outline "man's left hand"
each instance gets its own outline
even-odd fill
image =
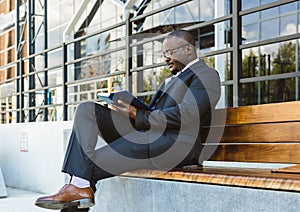
[[[135,119],[136,117],[137,108],[131,105],[120,100],[118,100],[118,105],[115,104],[111,105],[113,110],[119,111],[120,112],[132,119]]]

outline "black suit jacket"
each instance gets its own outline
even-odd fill
[[[201,137],[200,133],[203,120],[206,119],[210,112],[214,108],[220,97],[220,79],[218,73],[213,69],[206,65],[202,59],[199,59],[199,61],[180,74],[166,86],[164,82],[159,86],[158,90],[154,95],[149,106],[154,110],[138,110],[135,122],[136,129],[141,130],[149,130],[162,132],[163,128],[163,134],[171,139],[190,143],[196,140],[200,141]]]

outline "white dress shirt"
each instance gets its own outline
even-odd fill
[[[184,69],[176,73],[176,74],[165,79],[165,85],[167,85],[172,79],[176,77],[187,69],[191,66],[199,61],[199,58],[196,58],[196,59],[187,64],[184,68]]]

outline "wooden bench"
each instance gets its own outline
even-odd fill
[[[209,159],[209,161],[228,162],[242,162],[250,166],[250,167],[233,167],[220,165],[216,166],[188,167],[179,169],[175,169],[167,172],[159,170],[140,170],[123,174],[126,176],[144,178],[170,180],[209,184],[233,186],[288,191],[300,191],[300,101],[289,102],[250,106],[243,106],[235,108],[229,108],[226,110],[217,110],[217,113],[223,114],[227,114],[226,121],[226,125],[220,142],[210,137],[204,146],[215,146],[215,151]],[[283,164],[285,168],[261,168],[260,164],[264,165],[269,164]],[[211,126],[212,129],[223,126]],[[251,168],[251,164],[256,166]]]

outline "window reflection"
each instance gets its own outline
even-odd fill
[[[261,5],[262,5],[274,2],[279,1],[277,0],[259,0],[261,1]]]
[[[249,43],[257,41],[275,38],[281,36],[290,35],[300,31],[297,25],[297,18],[299,20],[299,15],[297,16],[298,12],[296,8],[296,3],[290,3],[285,5],[278,7],[273,8],[259,12],[246,15],[242,17],[242,21],[243,43]],[[273,1],[263,1],[262,4],[269,3]]]
[[[261,40],[269,39],[274,38],[278,36],[279,36],[279,19],[277,18],[275,19],[264,21],[262,22],[260,28],[260,36]]]
[[[297,72],[295,62],[296,64],[296,45],[295,41],[289,41],[291,42],[286,42],[274,44],[246,50],[243,50],[242,69],[242,77],[250,77],[270,75],[286,73]],[[257,52],[260,51],[260,54]]]
[[[161,12],[152,16],[147,17],[144,21],[144,24],[140,21],[136,21],[135,25],[136,25],[135,29],[139,32],[139,31],[152,29],[158,26],[165,26],[175,24],[191,23],[193,24],[211,20],[215,17],[214,10],[214,1],[208,0],[201,0],[199,1],[192,1],[185,4]],[[156,1],[149,4],[145,11],[146,12],[152,11],[154,9],[158,9],[166,5],[173,3],[172,1]],[[229,11],[229,5],[226,4],[228,8],[224,8],[224,14],[227,14],[227,11]],[[222,14],[217,17],[224,15]]]
[[[242,38],[242,43],[244,44],[253,42],[258,41],[258,24],[256,23],[254,24],[247,25],[243,27],[242,36],[243,40]]]
[[[259,13],[251,13],[253,14],[249,14],[242,17],[242,21],[243,25],[252,24],[257,24],[259,19]]]
[[[133,80],[133,89],[134,93],[148,92],[155,91],[156,91],[158,87],[163,81],[166,77],[170,75],[168,68],[163,67],[160,67],[156,68],[145,70],[142,72],[134,72],[132,76]]]
[[[259,6],[259,0],[250,0],[252,1],[246,0],[242,0],[242,10],[244,10]]]
[[[283,36],[293,34],[297,32],[297,28],[296,19],[297,18],[295,14],[294,14],[292,15],[291,15],[280,18],[280,35]]]
[[[299,48],[294,40],[270,45],[263,46],[261,47],[243,51],[242,70],[242,78],[259,77],[289,73],[294,73],[298,71],[296,68],[296,49]],[[289,78],[287,79],[280,79],[247,83],[242,84],[242,105],[269,103],[287,101],[292,101],[298,99],[297,95],[296,87],[298,79],[294,78]]]
[[[275,7],[275,8],[268,9],[261,12],[260,13],[261,19],[267,19],[277,17],[279,14],[279,7]]]
[[[286,79],[283,79],[264,81],[257,82],[247,83],[240,85],[242,86],[241,105],[252,105],[270,103],[282,102],[291,101],[295,101],[296,99],[296,87],[295,78],[290,78]]]
[[[64,26],[61,26],[57,28],[52,29],[48,31],[48,48],[52,48],[57,46],[61,44],[62,42],[62,37],[64,30],[66,26],[67,25],[62,25]]]

